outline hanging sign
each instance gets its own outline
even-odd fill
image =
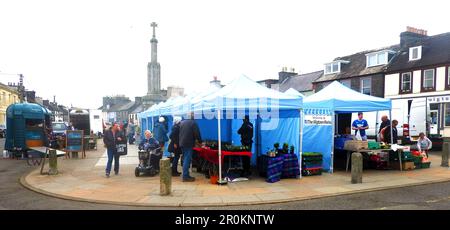
[[[428,97],[427,98],[428,103],[445,103],[450,102],[450,95],[442,95],[444,96]]]

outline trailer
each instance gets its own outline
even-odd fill
[[[69,121],[76,130],[82,130],[84,131],[84,135],[89,135],[92,130],[94,134],[101,136],[103,132],[103,127],[102,120],[101,118],[102,114],[101,110],[91,109],[70,109],[69,112]]]

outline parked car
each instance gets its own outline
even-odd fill
[[[67,127],[66,123],[62,122],[53,122],[52,125],[53,134],[56,136],[64,136],[65,134],[66,129],[67,131],[68,125]]]
[[[0,124],[0,138],[4,138],[6,134],[6,125],[2,124]]]

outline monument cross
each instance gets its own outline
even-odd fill
[[[154,22],[152,22],[151,25],[152,28],[153,26],[153,37],[155,37],[155,27],[159,26]]]

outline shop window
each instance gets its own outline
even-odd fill
[[[450,103],[445,103],[445,115],[444,113],[445,121],[445,126],[450,126]]]
[[[405,93],[411,93],[412,89],[412,73],[410,72],[406,72],[408,73],[402,73],[400,79],[400,94]]]
[[[446,69],[446,87],[444,87],[448,90],[450,90],[450,66],[447,66]]]

